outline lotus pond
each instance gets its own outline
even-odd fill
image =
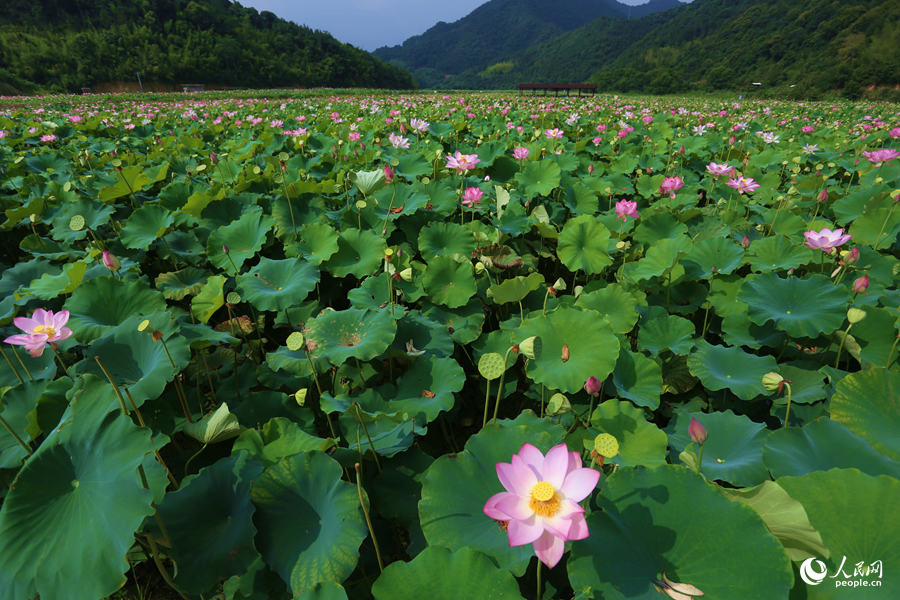
[[[538,98],[509,95],[317,95],[287,98],[196,96],[164,102],[148,97],[69,98],[0,105],[0,425],[0,599],[200,598],[253,599],[684,599],[900,598],[900,310],[900,110],[899,106],[611,97]]]

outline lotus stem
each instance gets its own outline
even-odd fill
[[[99,356],[95,355],[94,358],[102,371],[112,386],[120,404],[120,409],[123,415],[128,415],[128,411],[124,401],[124,399],[117,385],[103,363]]]
[[[154,453],[157,459],[166,471],[167,477],[175,489],[179,487],[178,483],[171,471],[163,459],[158,450],[154,450]],[[126,387],[125,393],[138,419],[139,424],[142,428],[147,426],[140,411],[133,399],[128,389]]]
[[[791,405],[792,395],[791,385],[785,381],[785,385],[787,389],[787,403],[785,419],[785,427],[789,427],[789,418]]]
[[[495,423],[497,419],[498,411],[503,389],[503,387],[507,365],[509,355],[512,350],[511,346],[507,351],[504,357],[504,369],[501,375],[500,380],[500,384],[498,390],[493,414],[492,423]]]
[[[63,370],[63,373],[67,373],[67,368],[59,353],[55,347],[51,344],[51,348],[56,358]]]
[[[703,444],[699,444],[698,458],[697,463],[697,474],[701,474],[702,461],[703,453]]]
[[[486,427],[488,413],[488,409],[490,400],[490,380],[485,380],[486,388],[484,406],[484,410],[482,428]]]
[[[183,390],[180,384],[178,377],[179,374],[178,369],[168,350],[164,339],[160,336],[160,341],[167,357],[175,373],[174,380],[176,390],[184,415],[189,423],[193,422],[186,401]]]
[[[542,563],[540,559],[537,560],[536,583],[536,600],[541,600],[542,596],[541,595],[541,587],[542,589],[541,580],[541,569]]]
[[[895,338],[890,351],[888,357],[886,364],[886,367],[890,367],[893,357],[894,352],[896,349],[897,345],[900,340],[900,333]]]
[[[285,196],[286,200],[289,210],[292,226],[293,235],[295,242],[297,239],[297,231],[293,209],[291,199],[287,192],[284,179],[284,173],[282,173],[281,180],[282,189]]]
[[[15,346],[12,346],[13,352],[23,369],[29,377],[30,381],[35,382],[34,378],[25,364],[22,360]]]
[[[384,568],[383,562],[381,556],[380,550],[371,520],[368,509],[364,500],[361,478],[361,465],[358,461],[355,465],[357,489],[361,507],[363,511],[367,526],[372,539],[380,572],[383,572]]]
[[[381,472],[380,462],[378,456],[364,420],[362,419],[361,410],[358,403],[354,402],[353,405],[356,409],[356,413],[355,415],[357,419],[362,426],[370,447],[373,453],[378,471]]]
[[[842,350],[844,344],[851,328],[852,328],[853,323],[850,323],[847,328],[844,332],[842,336],[837,355],[834,368],[838,370],[838,367]]]
[[[18,443],[24,448],[29,456],[33,454],[33,451],[27,443],[23,441],[6,420],[0,415],[0,423],[16,441]]]
[[[23,379],[8,356],[3,350],[0,346],[0,355],[1,353],[8,364],[11,370],[22,385],[25,383]]]

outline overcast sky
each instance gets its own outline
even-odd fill
[[[399,44],[409,37],[422,33],[439,21],[452,22],[460,19],[487,0],[453,0],[449,2],[434,0],[238,0],[241,5],[253,7],[260,11],[267,10],[283,18],[311,28],[327,31],[339,40],[370,51],[382,46]],[[642,4],[649,0],[618,0],[626,4]]]

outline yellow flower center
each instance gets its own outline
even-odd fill
[[[539,481],[532,489],[529,505],[532,510],[539,515],[545,517],[552,517],[557,513],[560,507],[560,499],[551,483],[544,481]]]
[[[33,334],[44,334],[51,338],[56,335],[55,329],[51,326],[37,325],[33,330]]]

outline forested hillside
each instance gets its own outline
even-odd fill
[[[340,43],[327,33],[290,23],[267,11],[262,12],[225,0],[1,0],[0,5],[0,93],[44,91],[73,91],[114,81],[135,81],[138,71],[146,84],[202,83],[215,86],[263,87],[282,86],[356,86],[406,89],[414,85],[410,74],[350,45]]]
[[[400,46],[378,48],[375,55],[394,64],[410,70],[422,87],[443,87],[451,77],[471,70],[480,71],[486,68],[501,79],[514,65],[502,60],[541,42],[547,42],[598,18],[633,18],[679,6],[678,0],[654,0],[642,5],[630,7],[613,0],[491,0],[454,23],[440,22],[422,34],[408,39]]]

